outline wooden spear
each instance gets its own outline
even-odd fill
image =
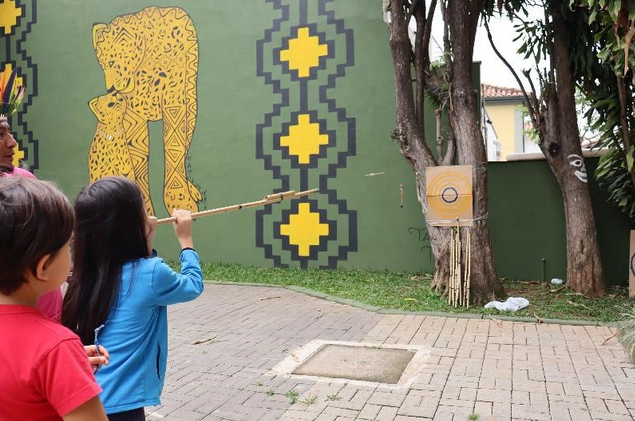
[[[287,199],[293,199],[309,195],[318,192],[318,189],[314,189],[298,192],[292,191],[294,190],[284,192],[271,194],[266,196],[261,200],[212,209],[200,212],[192,213],[192,219],[223,213],[225,213],[253,207],[262,206],[277,203]],[[157,220],[156,224],[159,225],[171,223],[175,222],[177,218],[171,217]]]

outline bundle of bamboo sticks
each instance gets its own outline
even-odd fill
[[[448,304],[455,307],[462,306],[469,307],[470,303],[470,284],[471,238],[471,232],[469,227],[466,232],[466,239],[465,252],[463,256],[459,222],[457,218],[457,225],[451,229],[453,230],[450,241],[450,275],[448,283]]]
[[[318,192],[318,189],[313,189],[309,190],[297,192],[292,190],[284,192],[271,194],[266,196],[261,200],[239,204],[222,207],[199,212],[192,213],[192,219],[223,213],[231,212],[253,207],[262,206],[277,203],[285,200],[294,199],[312,194]],[[172,223],[177,220],[173,217],[166,218],[157,220],[156,224],[159,225]]]

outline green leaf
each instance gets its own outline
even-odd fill
[[[633,153],[635,150],[632,146],[627,153],[626,155],[627,165],[627,170],[630,171],[631,171],[633,167],[634,159]]]
[[[613,8],[612,10],[616,17],[617,17],[621,8],[622,3],[621,0],[616,0],[613,4]]]
[[[589,17],[588,23],[591,24],[596,20],[597,13],[597,9],[594,8],[591,13]]]

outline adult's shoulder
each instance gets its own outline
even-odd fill
[[[12,175],[17,176],[19,176],[29,178],[36,178],[32,173],[28,171],[18,167],[14,167],[12,174]]]

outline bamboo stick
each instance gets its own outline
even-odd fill
[[[456,308],[459,304],[459,302],[461,283],[461,256],[462,248],[460,234],[460,223],[457,217],[456,238],[455,242],[456,246],[456,258],[455,283],[455,294],[454,305]]]
[[[450,246],[450,257],[449,266],[450,272],[448,282],[448,304],[452,306],[453,286],[454,277],[455,263],[454,261],[455,259],[454,255],[455,251],[455,247],[454,243],[455,239],[454,234],[454,230],[453,228],[451,234],[449,248]]]
[[[455,267],[454,269],[453,286],[453,305],[456,306],[457,290],[458,286],[456,280],[459,273],[460,267],[458,263],[460,260],[460,250],[457,243],[456,231],[453,230],[454,239],[455,257],[454,263]]]
[[[471,228],[468,228],[467,235],[467,250],[466,265],[467,269],[466,276],[466,295],[467,295],[466,299],[467,303],[466,307],[469,308],[470,304],[470,295],[471,273]]]
[[[260,206],[277,203],[285,199],[293,199],[309,195],[318,192],[318,189],[310,189],[312,190],[300,191],[302,192],[289,191],[267,195],[264,199],[256,201],[222,207],[199,212],[192,213],[192,220],[199,218],[217,214],[230,212]],[[157,220],[156,224],[159,225],[176,222],[176,218],[172,217]]]

